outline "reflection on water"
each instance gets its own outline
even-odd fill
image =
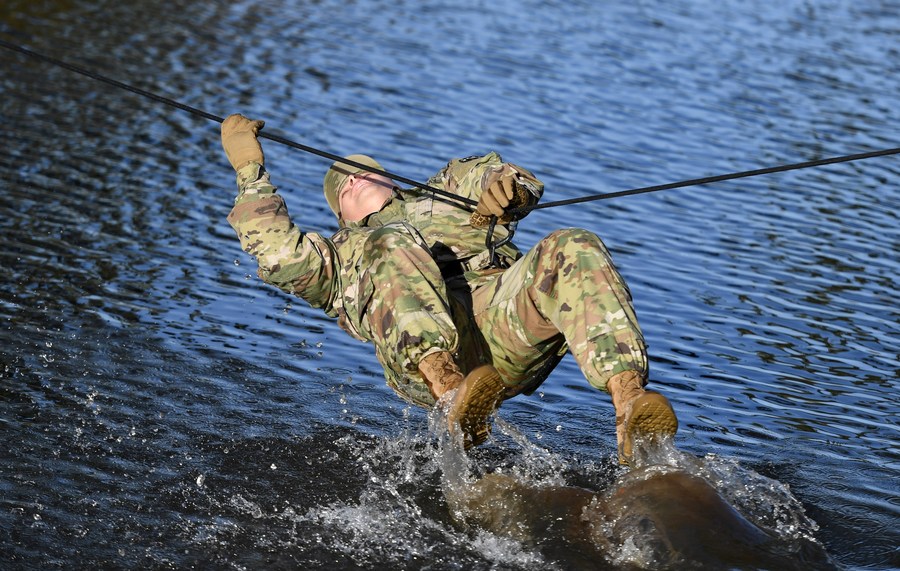
[[[5,51],[0,54],[3,123],[0,269],[0,430],[0,558],[5,568],[66,567],[423,568],[566,568],[576,565],[558,550],[459,525],[444,494],[448,469],[436,453],[423,411],[408,409],[387,388],[369,346],[355,343],[305,304],[262,287],[226,222],[235,186],[219,145],[217,125]],[[449,158],[493,149],[539,173],[552,200],[896,145],[899,14],[886,3],[783,2],[763,9],[741,2],[492,3],[477,8],[400,2],[388,9],[369,3],[186,3],[166,12],[151,2],[12,1],[0,15],[0,37],[223,116],[237,110],[267,120],[267,128],[332,153],[373,153],[389,168],[423,181]],[[785,535],[793,524],[846,568],[898,568],[897,495],[898,267],[898,162],[882,159],[533,213],[521,225],[516,239],[523,248],[560,226],[585,226],[603,235],[632,289],[651,352],[653,384],[671,398],[682,424],[675,444],[704,468],[703,479],[756,526]],[[501,470],[536,484],[607,492],[623,484],[615,461],[612,409],[567,359],[537,393],[503,404],[496,441],[473,455],[473,473]],[[320,192],[323,160],[266,143],[267,164],[301,227],[327,232],[336,228]],[[615,569],[622,553],[584,565]]]

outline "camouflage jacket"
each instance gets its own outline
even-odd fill
[[[453,200],[417,188],[398,192],[377,212],[358,222],[346,224],[330,238],[314,232],[304,232],[292,223],[283,199],[270,182],[269,175],[261,165],[252,162],[237,173],[239,192],[228,220],[238,235],[243,249],[258,260],[260,278],[284,291],[301,297],[311,305],[338,319],[340,326],[357,339],[370,341],[361,324],[361,316],[355,300],[360,299],[359,261],[362,254],[362,245],[373,230],[389,224],[405,226],[431,253],[451,287],[475,288],[491,262],[485,241],[486,229],[473,227],[469,221],[472,210]],[[502,162],[500,155],[492,152],[486,155],[452,160],[428,181],[427,185],[477,201],[486,183],[500,172],[511,169],[518,173],[519,179],[537,200],[543,192],[543,184],[524,168]],[[511,242],[497,249],[498,256],[507,264],[523,255]],[[508,230],[498,225],[493,234],[496,241],[506,237]]]

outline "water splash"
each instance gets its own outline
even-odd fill
[[[426,567],[439,560],[448,568],[472,569],[482,567],[489,561],[488,569],[498,566],[525,569],[548,569],[548,564],[541,555],[511,539],[479,530],[464,530],[455,524],[439,490],[444,467],[448,466],[455,477],[466,478],[473,465],[464,453],[451,452],[462,448],[449,444],[450,435],[444,430],[436,440],[432,434],[416,433],[408,427],[399,437],[390,439],[362,440],[346,437],[335,443],[350,457],[355,468],[363,473],[365,482],[357,497],[342,499],[298,513],[291,510],[277,515],[295,527],[297,540],[302,542],[305,529],[316,529],[322,542],[327,537],[327,550],[343,553],[356,565],[375,567],[412,568]],[[442,549],[452,548],[453,556],[437,552],[438,546]]]
[[[637,441],[635,461],[637,472],[627,474],[621,478],[622,483],[640,473],[645,479],[657,474],[679,471],[701,478],[714,487],[731,504],[741,513],[755,524],[771,532],[780,539],[790,543],[799,540],[816,541],[815,533],[820,527],[807,516],[801,502],[791,492],[789,486],[742,466],[735,460],[710,454],[700,458],[677,449],[671,439],[663,439],[652,443]]]
[[[467,453],[447,430],[445,411],[438,407],[430,414],[428,431],[410,420],[403,431],[390,438],[362,434],[356,430],[317,434],[300,440],[261,440],[229,445],[222,455],[223,464],[192,475],[171,499],[180,505],[186,501],[200,511],[216,514],[215,522],[185,524],[187,535],[216,554],[244,537],[253,537],[252,551],[286,562],[287,566],[327,561],[338,567],[424,568],[440,562],[441,568],[478,569],[619,569],[624,568],[671,569],[695,559],[672,559],[670,547],[660,537],[679,543],[658,526],[669,520],[650,517],[662,511],[658,486],[693,485],[703,480],[707,498],[721,497],[747,521],[740,537],[774,542],[787,562],[810,560],[802,546],[810,543],[816,528],[786,487],[724,458],[686,455],[667,442],[654,451],[643,468],[630,470],[615,465],[610,457],[595,464],[543,448],[523,435],[515,426],[496,418],[491,442]],[[249,476],[246,485],[234,485],[235,477],[222,477],[237,467]],[[644,505],[643,511],[624,510],[623,489],[632,505]],[[343,474],[329,482],[329,474]],[[226,553],[218,563],[234,557]]]
[[[671,569],[686,566],[701,568],[753,568],[775,565],[783,569],[832,568],[832,563],[813,534],[818,528],[786,485],[712,454],[701,458],[679,451],[670,438],[650,443],[636,441],[635,467],[611,470],[609,487],[592,490],[567,483],[566,474],[581,467],[534,444],[511,425],[498,420],[494,430],[516,447],[513,456],[505,458],[508,466],[489,471],[477,454],[465,454],[459,442],[446,434],[446,412],[439,407],[431,414],[431,431],[436,440],[442,488],[454,521],[463,528],[482,530],[513,539],[549,558],[562,557],[561,563],[570,568],[592,568],[604,563],[614,568]]]

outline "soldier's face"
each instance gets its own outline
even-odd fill
[[[350,175],[338,194],[341,216],[345,222],[355,222],[381,209],[384,204],[390,196],[395,184],[391,179],[379,174],[364,172]]]

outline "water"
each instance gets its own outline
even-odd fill
[[[5,51],[0,56],[3,130],[0,268],[0,423],[0,560],[5,568],[406,568],[461,569],[566,567],[565,554],[457,526],[450,515],[425,411],[409,409],[386,388],[375,356],[301,301],[263,287],[225,220],[234,194],[233,177],[221,151],[217,124]],[[892,1],[672,2],[536,3],[345,2],[189,3],[163,8],[156,2],[11,1],[0,17],[0,37],[223,116],[236,111],[267,120],[267,129],[332,153],[372,153],[389,169],[423,181],[450,158],[493,149],[539,174],[553,200],[897,145],[900,7]],[[557,226],[584,226],[603,236],[631,287],[651,352],[652,382],[670,397],[682,422],[676,445],[711,469],[735,466],[725,489],[765,506],[780,501],[842,568],[900,569],[898,446],[898,161],[888,158],[536,212],[522,223],[516,241],[526,248]],[[480,469],[517,467],[522,475],[602,491],[616,485],[612,409],[567,358],[535,396],[506,402],[499,416],[519,437],[503,435],[472,459]],[[268,142],[266,160],[299,225],[328,233],[336,228],[319,190],[327,161]]]

